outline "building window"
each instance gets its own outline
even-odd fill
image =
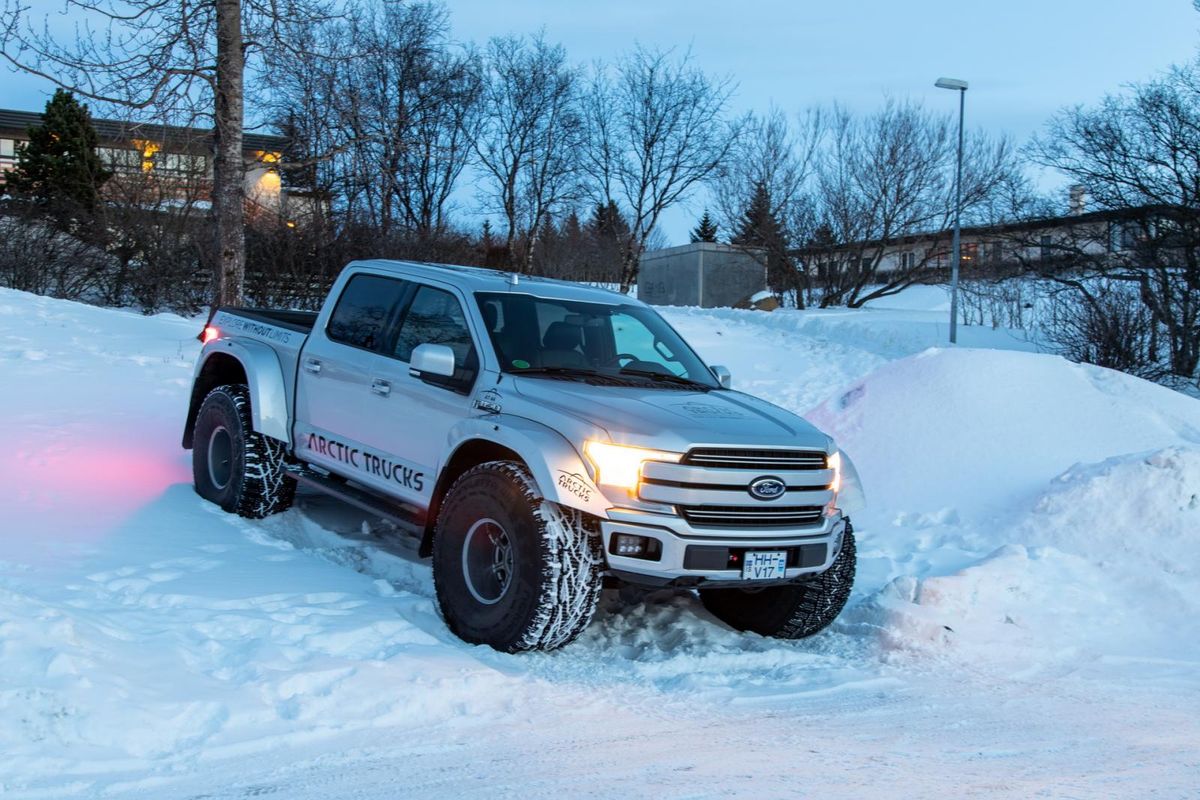
[[[97,149],[98,156],[106,168],[118,173],[136,173],[142,170],[142,156],[139,151],[130,149],[102,147]]]
[[[961,244],[960,255],[960,264],[970,264],[978,261],[978,251],[979,247],[977,242]]]
[[[15,144],[14,140],[0,138],[0,157],[9,158],[15,158]]]
[[[911,251],[907,251],[900,254],[899,265],[901,270],[907,271],[915,268],[916,261],[915,254]]]
[[[155,160],[155,170],[178,175],[203,175],[207,172],[208,160],[206,156],[200,155],[173,153],[157,153]]]

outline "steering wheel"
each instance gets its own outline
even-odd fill
[[[628,365],[622,365],[620,361],[627,359],[630,361],[639,361],[640,357],[627,353],[619,353],[604,364],[607,367],[614,367],[622,368]]]

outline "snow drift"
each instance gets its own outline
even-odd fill
[[[852,620],[877,630],[888,647],[950,648],[977,662],[987,653],[1031,658],[1029,647],[1057,648],[1066,642],[1108,655],[1179,654],[1178,637],[1195,642],[1200,606],[1200,403],[1163,387],[1123,374],[1046,355],[997,351],[932,349],[885,366],[830,398],[808,416],[832,434],[855,459],[873,508],[865,517],[875,550],[898,560],[929,552],[928,568],[896,577],[853,613]]]

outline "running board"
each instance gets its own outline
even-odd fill
[[[425,533],[424,514],[414,509],[378,497],[343,480],[321,474],[313,470],[302,468],[288,469],[289,474],[299,485],[307,487],[333,497],[373,515],[383,518],[418,540],[422,540]]]

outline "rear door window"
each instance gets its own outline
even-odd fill
[[[326,329],[327,336],[333,341],[376,352],[383,352],[388,326],[408,286],[407,281],[366,274],[360,274],[351,278],[338,301]]]

